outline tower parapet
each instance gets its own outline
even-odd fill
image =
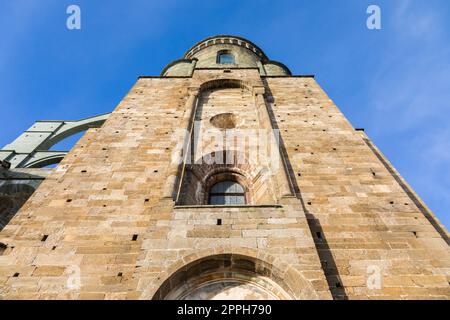
[[[256,45],[250,41],[238,36],[221,35],[210,37],[199,42],[189,49],[184,55],[182,59],[172,62],[163,69],[161,76],[168,77],[191,77],[195,69],[211,69],[215,68],[224,69],[251,68],[258,69],[261,76],[287,76],[291,75],[290,70],[282,63],[275,61],[271,61],[263,51]]]

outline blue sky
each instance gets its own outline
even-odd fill
[[[126,1],[58,0],[0,0],[0,146],[9,143],[36,120],[75,119],[112,111],[140,75],[158,75],[166,64],[180,57],[190,46],[208,36],[219,34],[233,34],[245,37],[259,45],[271,59],[283,62],[296,74],[313,74],[355,127],[363,127],[376,144],[448,228],[450,221],[450,0],[343,0],[247,1],[243,0],[175,1],[130,0]],[[80,5],[82,12],[82,30],[70,32],[66,27],[66,8],[71,4]],[[382,30],[376,31],[366,29],[366,10],[369,4],[380,5],[382,12]]]

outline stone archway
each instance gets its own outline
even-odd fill
[[[208,201],[208,191],[211,186],[218,182],[226,180],[236,181],[244,187],[247,199],[247,203],[252,205],[263,204],[270,204],[277,201],[273,196],[273,187],[266,172],[264,167],[259,166],[244,153],[236,150],[219,150],[203,156],[193,164],[186,165],[185,170],[185,174],[181,183],[178,205],[205,205]]]
[[[153,296],[154,300],[267,300],[286,300],[295,299],[295,295],[292,291],[290,285],[284,281],[283,275],[285,271],[261,259],[241,254],[222,254],[210,255],[193,261],[181,267],[165,280]]]

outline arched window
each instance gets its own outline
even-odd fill
[[[246,203],[245,194],[244,188],[238,183],[233,181],[223,181],[216,184],[210,189],[209,196],[209,205],[241,205]]]
[[[235,58],[231,51],[227,50],[223,50],[218,52],[217,61],[218,64],[234,64],[235,62]]]

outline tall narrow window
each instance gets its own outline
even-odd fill
[[[245,194],[244,188],[238,183],[233,181],[224,181],[216,184],[210,189],[209,196],[209,205],[241,205],[246,203]]]
[[[232,55],[231,51],[225,50],[223,51],[219,51],[217,61],[218,64],[233,64],[235,63],[235,59],[233,53]]]

